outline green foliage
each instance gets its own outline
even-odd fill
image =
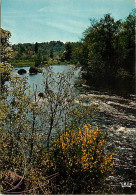
[[[38,52],[45,58],[50,57],[50,52],[53,48],[54,57],[59,56],[61,56],[65,49],[64,43],[59,41],[52,41],[50,42],[37,43],[37,41],[35,44],[27,43],[20,44],[14,45],[16,44],[12,45],[12,48],[15,54],[16,58],[16,59],[20,60],[18,59],[25,59],[29,56],[33,57],[32,58],[37,54],[38,54]],[[25,49],[25,52],[24,50],[20,56],[20,47],[22,47],[22,45]]]
[[[64,54],[65,58],[66,61],[70,61],[72,53],[72,47],[70,43],[66,43],[65,48],[66,49]]]
[[[50,54],[50,58],[52,58],[53,60],[54,54],[53,47],[52,49],[51,47]]]
[[[80,54],[82,45],[82,42],[74,42],[76,43],[72,43],[72,49],[71,62],[74,64],[79,65],[80,58]]]
[[[134,78],[134,63],[135,57],[134,59],[135,41],[134,35],[135,27],[134,29],[135,20],[134,13],[131,13],[126,19],[125,21],[121,22],[120,20],[116,21],[108,14],[103,18],[99,21],[95,21],[91,20],[92,23],[90,27],[85,31],[83,40],[83,44],[81,53],[80,64],[82,65],[83,75],[86,79],[89,84],[97,86],[104,84],[104,86],[112,86],[121,79],[118,73],[120,68],[127,72],[126,77],[128,74],[132,81]]]
[[[28,67],[35,66],[35,62],[34,61],[26,60],[12,60],[11,62],[12,66],[17,67]]]
[[[120,50],[119,53],[119,57],[122,61],[121,62],[121,68],[122,68],[127,71],[130,75],[134,75],[135,69],[134,71],[135,63],[135,30],[135,10],[133,10],[122,24],[122,30],[119,35],[119,40],[118,44],[119,44],[118,50]]]
[[[38,43],[36,42],[34,46],[34,50],[37,55],[38,52]]]
[[[35,59],[35,65],[36,67],[41,65],[42,61],[42,57],[40,53],[38,51],[38,54],[36,54]]]
[[[0,36],[1,40],[0,45],[0,53],[1,57],[0,55],[1,62],[7,62],[10,57],[11,59],[11,51],[12,51],[9,43],[9,39],[11,35],[11,33],[10,32],[5,30],[1,28],[0,29]]]
[[[46,163],[46,170],[51,174],[54,172],[58,172],[59,176],[53,183],[53,188],[52,186],[53,193],[57,194],[64,193],[68,194],[87,193],[96,193],[94,192],[101,193],[104,189],[104,182],[107,176],[112,173],[113,161],[113,153],[106,151],[106,138],[103,134],[100,129],[96,128],[92,130],[90,125],[85,125],[83,129],[69,129],[64,133],[58,134],[54,141],[53,145],[50,149],[49,153],[46,154],[47,158]]]
[[[69,122],[69,128],[74,129],[78,129],[81,125],[81,129],[82,128],[84,124],[90,123],[90,120],[93,114],[98,111],[98,106],[93,105],[88,107],[86,106],[84,106],[84,104],[82,100],[79,100],[78,104],[76,105],[74,105],[74,106],[70,113],[69,113],[71,120]],[[75,102],[76,104],[76,101]]]
[[[2,89],[5,82],[6,81],[10,78],[10,73],[12,69],[12,67],[8,62],[11,57],[12,57],[11,52],[12,54],[12,50],[9,43],[9,39],[11,35],[12,34],[8,31],[6,31],[1,28],[0,29],[0,36],[1,40],[0,45],[0,92],[1,90]]]
[[[23,177],[23,187],[22,182],[17,189],[21,191],[25,190],[29,190],[32,188],[41,189],[38,185],[42,182],[39,182],[42,176],[40,176],[40,170],[36,170],[38,162],[37,159],[37,154],[41,149],[41,145],[38,132],[38,119],[42,112],[41,107],[36,104],[33,99],[32,96],[28,95],[28,91],[29,87],[27,84],[26,78],[20,79],[22,78],[12,77],[9,83],[10,87],[3,91],[0,97],[1,101],[0,102],[0,132],[1,136],[0,143],[1,152],[0,159],[0,183],[2,187],[3,192],[12,188],[11,185],[16,186],[20,181]],[[46,178],[43,175],[43,178],[46,182]],[[37,182],[36,177],[40,178]],[[35,175],[32,170],[35,170]],[[16,191],[16,188],[11,191]]]
[[[37,58],[38,53],[39,53],[43,60],[43,64],[45,65],[60,64],[65,64],[72,63],[76,64],[79,62],[79,58],[80,54],[79,55],[80,47],[83,44],[78,42],[76,43],[65,43],[58,41],[50,41],[52,42],[39,43],[31,44],[27,43],[14,45],[12,47],[14,52],[14,58],[13,62],[11,61],[12,64],[15,65],[15,60],[18,62],[18,66],[22,60],[28,60],[32,62],[33,61]],[[25,48],[23,51],[22,48]]]
[[[82,45],[82,43],[80,42],[69,42],[65,43],[65,50],[61,57],[61,61],[63,62],[67,61],[65,62],[70,63],[76,64],[79,63],[80,53],[80,48]]]

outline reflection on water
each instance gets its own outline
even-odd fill
[[[35,85],[37,85],[37,90],[40,91],[44,91],[44,85],[43,87],[44,77],[42,73],[40,73],[33,75],[29,75],[29,67],[21,67],[27,71],[27,73],[23,75],[18,75],[18,73],[17,73],[20,68],[16,68],[14,72],[14,74],[20,77],[22,77],[27,76],[28,78],[28,82],[30,86],[30,89],[33,91]],[[70,71],[75,73],[74,74],[74,75],[72,79],[71,78],[71,82],[72,86],[74,84],[74,80],[78,77],[79,71],[79,69],[75,70],[74,67],[75,66],[69,65],[53,65],[55,66],[50,66],[52,67],[52,71],[57,74],[58,73],[65,73]],[[46,69],[44,68],[41,69],[44,71],[46,71]]]
[[[136,120],[134,114],[136,110],[135,105],[136,107],[135,99],[136,101],[136,95],[132,95],[128,98],[130,99],[126,98],[120,96],[108,94],[108,92],[104,92],[88,90],[81,93],[78,89],[78,94],[77,98],[83,98],[85,102],[87,99],[88,103],[86,106],[88,106],[92,104],[92,103],[98,105],[100,110],[95,116],[95,121],[99,124],[112,125],[118,125],[123,126],[129,128],[134,127],[135,125]],[[44,89],[43,83],[44,79],[43,74],[39,73],[35,75],[29,75],[29,67],[24,67],[24,68],[27,72],[27,74],[22,75],[18,75],[17,71],[21,68],[16,68],[15,72],[13,73],[21,77],[27,76],[28,78],[28,82],[32,91],[34,86],[37,85],[37,90],[39,91],[43,91]],[[65,73],[69,71],[70,71],[74,72],[74,76],[72,78],[71,83],[74,87],[74,83],[76,79],[79,75],[80,73],[80,69],[74,70],[72,64],[71,66],[65,65],[53,65],[55,66],[51,66],[54,73],[60,73],[64,72]],[[75,87],[74,91],[75,89],[77,94],[77,90]]]

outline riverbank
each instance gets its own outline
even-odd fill
[[[20,68],[25,67],[31,67],[35,65],[35,62],[34,61],[26,60],[13,60],[12,62],[11,60],[11,65],[14,67],[22,67]]]
[[[10,62],[13,67],[21,67],[19,68],[26,67],[30,67],[35,66],[35,62],[30,60],[14,60]],[[59,62],[55,60],[51,61],[47,61],[46,63],[39,65],[43,67],[45,66],[52,65],[71,65],[71,63],[65,62],[67,61],[61,62],[59,60]]]
[[[136,148],[135,144],[136,138],[136,121],[135,117],[136,107],[136,96],[131,94],[129,98],[130,99],[115,95],[109,95],[108,93],[104,93],[97,91],[91,90],[87,93],[83,93],[79,95],[79,99],[81,99],[84,101],[83,106],[88,107],[93,104],[98,106],[99,110],[93,115],[91,125],[96,126],[97,125],[103,129],[103,131],[107,133],[108,137],[107,143],[108,143],[107,149],[110,150],[116,147],[116,155],[114,159],[114,172],[113,176],[108,177],[106,181],[108,185],[112,190],[113,193],[135,193],[136,189],[136,174],[135,170],[136,166],[135,167],[136,161]],[[75,103],[79,104],[81,101],[76,101]]]

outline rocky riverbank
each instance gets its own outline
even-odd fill
[[[116,147],[116,155],[114,159],[114,174],[107,179],[107,183],[113,194],[114,193],[136,193],[136,145],[135,147],[136,139],[136,120],[135,116],[136,108],[136,96],[132,94],[128,100],[122,97],[114,95],[102,94],[96,91],[91,91],[88,93],[80,95],[79,99],[82,99],[84,103],[82,104],[85,106],[90,106],[93,104],[98,105],[99,111],[93,116],[92,123],[93,126],[98,125],[102,127],[103,131],[106,131],[108,135],[108,144],[107,149],[111,149]],[[75,103],[79,103],[78,99]]]

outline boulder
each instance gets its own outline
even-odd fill
[[[42,92],[41,91],[38,95],[39,97],[44,99],[45,98],[45,94]]]
[[[34,67],[30,67],[29,72],[29,74],[35,74],[43,72],[41,70],[41,69]]]
[[[18,69],[18,74],[22,75],[23,74],[27,73],[28,72],[24,69],[20,69],[19,71]]]

